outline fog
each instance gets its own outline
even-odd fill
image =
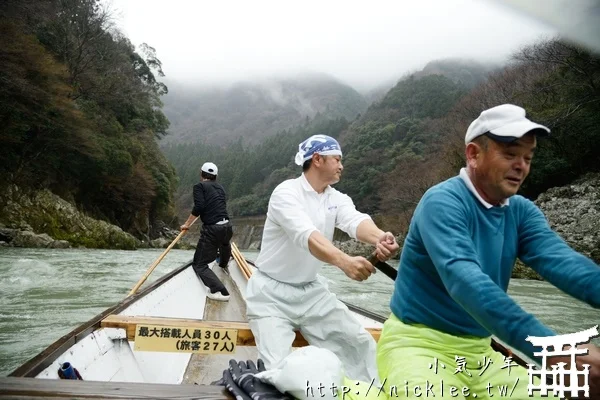
[[[328,74],[360,90],[367,90],[421,68],[429,61],[445,58],[467,58],[482,62],[503,62],[522,46],[556,34],[554,28],[493,0],[383,0],[355,1],[341,0],[267,1],[123,0],[105,0],[113,13],[115,25],[137,46],[144,42],[155,48],[168,80],[192,84],[221,84],[277,76],[288,76],[306,72]]]

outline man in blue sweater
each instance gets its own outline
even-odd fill
[[[600,267],[591,260],[570,248],[549,226],[542,212],[529,200],[516,194],[529,172],[538,136],[548,135],[551,130],[527,119],[523,108],[505,104],[484,111],[470,125],[465,136],[467,165],[458,175],[432,187],[425,194],[416,208],[403,249],[391,304],[392,314],[385,324],[378,346],[377,360],[380,378],[389,388],[393,386],[401,398],[422,395],[452,398],[501,396],[503,384],[512,398],[528,398],[528,372],[490,347],[492,334],[538,362],[534,353],[543,350],[527,340],[528,336],[555,336],[554,332],[524,310],[506,293],[516,258],[520,259],[561,290],[595,308],[600,308]],[[577,356],[577,368],[583,370],[582,364],[589,364],[590,397],[600,396],[600,349],[588,343],[577,347],[590,349],[587,356]],[[548,358],[549,365],[565,361],[570,366],[570,356]],[[540,396],[540,391],[534,391],[533,396]]]

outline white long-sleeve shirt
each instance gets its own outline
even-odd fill
[[[329,186],[320,194],[316,192],[302,174],[299,178],[284,181],[276,187],[271,196],[264,228],[260,253],[256,261],[257,268],[273,279],[292,284],[303,284],[315,280],[323,262],[314,257],[308,249],[308,238],[315,229],[332,241],[335,227],[345,232],[355,240],[357,227],[364,220],[372,218],[368,215],[357,211],[350,197]]]

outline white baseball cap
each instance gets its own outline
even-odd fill
[[[542,125],[533,122],[526,118],[526,113],[524,109],[518,106],[510,104],[504,104],[489,109],[482,112],[479,117],[471,123],[466,133],[465,140],[465,144],[469,143],[479,136],[486,134],[495,140],[505,142],[511,142],[520,138],[526,134],[533,131],[537,135],[547,136],[550,132],[550,129]]]
[[[218,169],[216,165],[214,163],[210,162],[207,162],[202,165],[201,170],[206,173],[208,173],[214,175],[218,175]]]

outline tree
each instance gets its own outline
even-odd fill
[[[133,233],[147,232],[153,218],[172,219],[173,212],[172,197],[177,183],[175,172],[158,149],[156,139],[166,134],[169,122],[161,110],[160,96],[168,91],[166,86],[158,81],[153,71],[163,77],[162,65],[153,48],[145,44],[141,47],[142,57],[137,53],[129,40],[112,27],[109,13],[99,0],[50,0],[43,2],[27,0],[20,2],[9,0],[0,4],[0,118],[3,123],[0,129],[0,186],[13,183],[28,189],[47,188],[78,205],[94,216],[106,219]]]

